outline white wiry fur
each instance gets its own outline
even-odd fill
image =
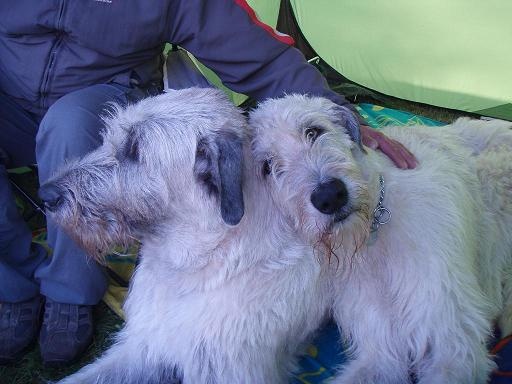
[[[259,165],[255,168],[247,142],[247,131],[244,118],[219,91],[190,89],[151,98],[117,111],[108,121],[103,146],[82,159],[70,164],[42,188],[60,191],[59,206],[53,208],[52,216],[95,256],[102,255],[113,243],[128,242],[133,235],[142,241],[141,261],[133,277],[125,307],[127,323],[117,336],[115,343],[100,359],[60,382],[69,384],[168,383],[179,377],[183,384],[270,384],[285,383],[295,366],[297,353],[323,320],[330,304],[320,264],[308,245],[300,240],[277,212],[262,183]],[[242,171],[245,214],[236,226],[226,224],[221,215],[221,193],[226,186],[218,183],[219,172],[229,175]],[[223,148],[236,146],[238,141],[243,162],[220,169]]]
[[[366,154],[350,140],[338,117],[338,107],[328,100],[293,95],[263,103],[251,114],[250,125],[255,131],[253,150],[255,161],[271,170],[266,179],[267,189],[274,199],[282,216],[289,220],[303,239],[325,252],[333,270],[334,315],[349,348],[351,359],[331,383],[385,384],[410,383],[416,380],[420,384],[456,384],[485,383],[495,365],[486,348],[493,321],[497,320],[504,334],[512,333],[512,235],[512,124],[495,120],[490,122],[459,119],[452,125],[438,128],[414,127],[385,127],[385,134],[400,141],[416,155],[420,165],[414,170],[399,170],[382,154],[369,150]],[[346,185],[349,200],[333,214],[323,214],[313,206],[311,195],[319,185],[336,178]],[[392,212],[391,222],[380,227],[373,245],[368,242],[370,227],[380,191],[379,175],[383,176],[385,184],[384,206]]]

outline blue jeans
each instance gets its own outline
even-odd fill
[[[93,305],[98,303],[104,295],[107,285],[105,270],[89,258],[52,220],[48,219],[48,243],[53,251],[49,258],[42,248],[31,244],[31,233],[17,211],[4,165],[0,164],[0,302],[18,302],[27,300],[40,293],[58,302],[85,305]],[[101,143],[100,133],[103,127],[100,117],[105,108],[107,102],[125,103],[131,89],[116,85],[102,84],[92,86],[66,95],[53,104],[42,118],[31,114],[24,110],[0,90],[0,149],[8,155],[9,166],[14,167],[37,163],[39,171],[39,182],[43,183],[68,159],[79,157],[98,147]]]

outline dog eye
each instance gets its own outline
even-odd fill
[[[270,174],[272,169],[272,163],[271,159],[266,159],[263,164],[262,171],[263,176],[266,176]]]
[[[306,129],[304,133],[306,139],[312,143],[314,143],[317,138],[325,132],[324,129],[314,126]]]

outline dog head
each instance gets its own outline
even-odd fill
[[[152,97],[126,107],[114,106],[111,115],[106,118],[102,146],[80,159],[69,163],[40,188],[39,194],[52,218],[59,224],[92,256],[99,259],[115,245],[126,245],[132,238],[158,234],[164,224],[186,225],[203,227],[228,226],[236,225],[245,213],[242,189],[243,161],[243,143],[246,138],[246,120],[219,90],[192,88]]]
[[[287,217],[293,227],[310,243],[327,248],[329,254],[340,248],[353,251],[363,244],[368,234],[369,222],[369,198],[368,189],[357,160],[363,155],[359,146],[352,140],[345,126],[344,114],[340,107],[327,99],[300,95],[290,95],[280,99],[274,99],[263,102],[250,114],[250,125],[254,132],[252,148],[256,163],[260,164],[262,182],[267,184],[269,192],[283,215]]]

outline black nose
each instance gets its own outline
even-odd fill
[[[61,193],[59,189],[56,185],[51,183],[47,183],[40,187],[38,194],[40,198],[43,202],[46,208],[50,211],[54,211],[58,207],[62,200]]]
[[[311,201],[314,207],[324,214],[332,214],[338,211],[348,203],[348,192],[344,183],[338,179],[333,179],[329,181],[318,185],[311,195]]]

